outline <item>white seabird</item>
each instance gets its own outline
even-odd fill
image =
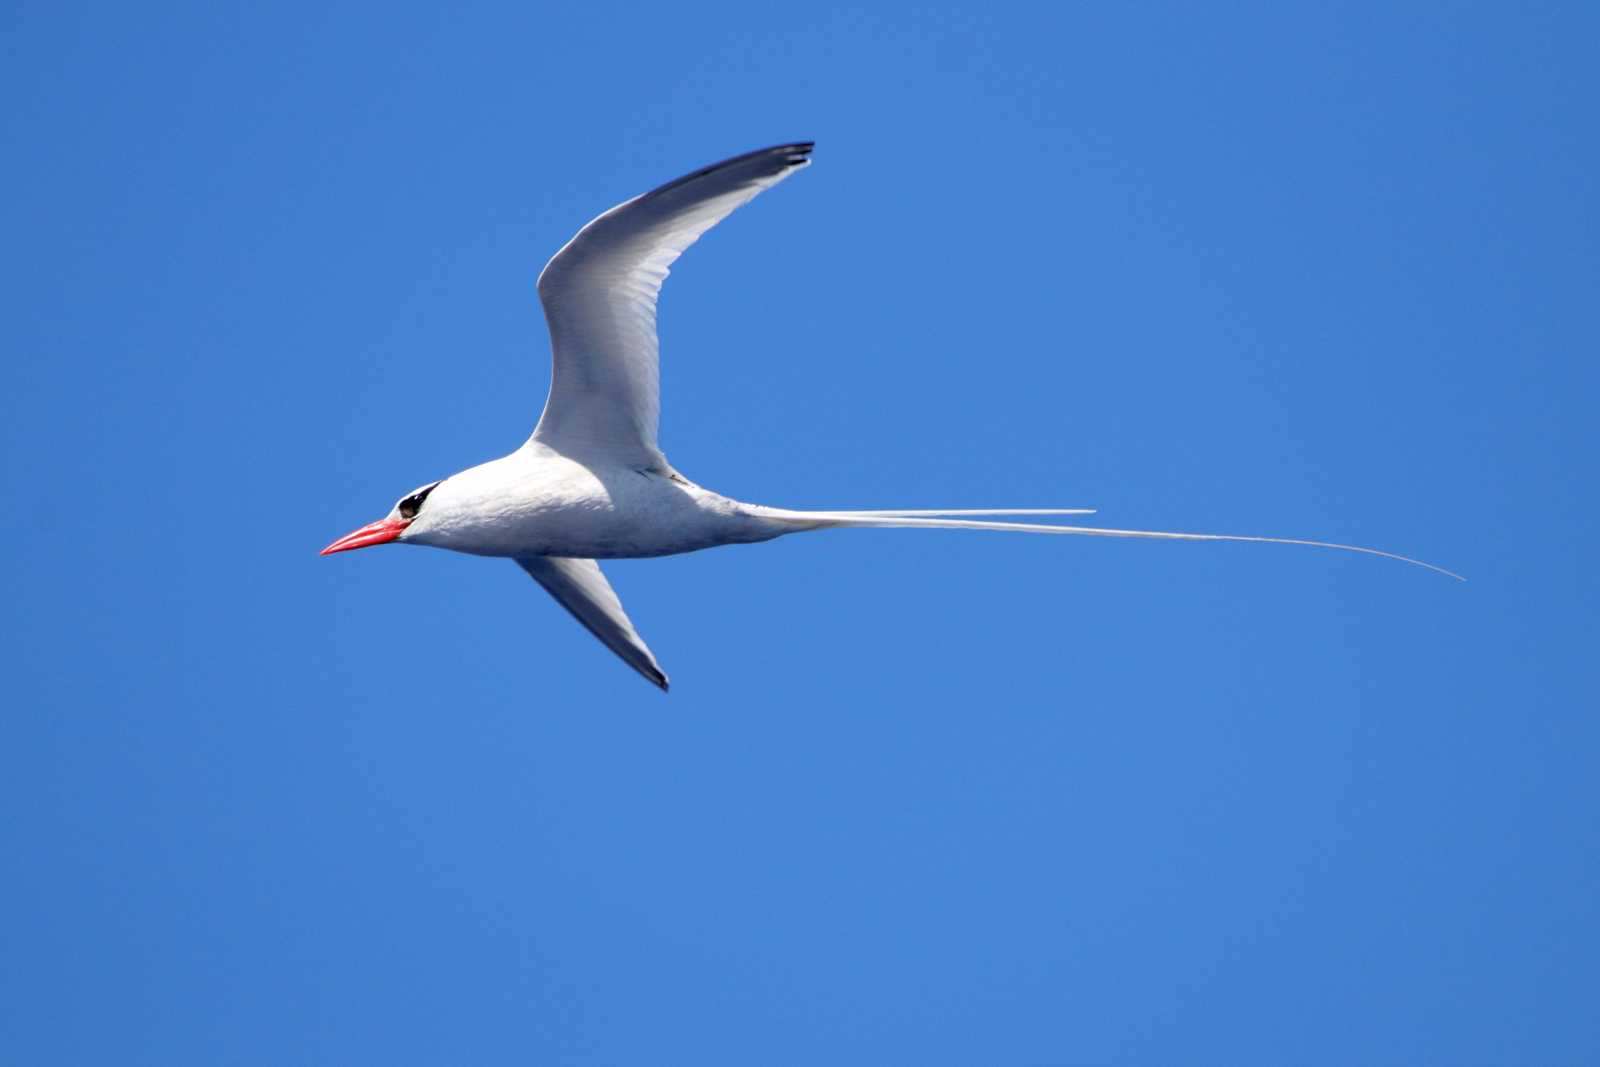
[[[660,289],[674,261],[707,230],[751,198],[809,164],[813,144],[802,142],[758,150],[703,168],[619,205],[586,224],[547,264],[536,283],[553,342],[553,376],[546,407],[530,439],[513,453],[423,486],[403,497],[387,515],[329,544],[323,555],[389,542],[416,544],[513,559],[612,651],[664,691],[668,678],[628,618],[596,560],[661,556],[735,543],[758,542],[801,531],[843,527],[926,527],[1185,540],[1270,542],[1334,548],[1397,559],[1460,577],[1427,563],[1374,549],[1297,539],[1134,530],[998,521],[983,516],[1058,516],[1092,514],[1092,508],[1038,508],[941,510],[801,511],[744,503],[703,488],[674,469],[657,445],[660,405],[656,305]]]

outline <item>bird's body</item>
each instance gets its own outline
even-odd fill
[[[514,560],[612,651],[664,690],[668,680],[594,561],[601,559],[663,556],[734,543],[760,542],[790,533],[838,527],[931,527],[1182,540],[1271,542],[1316,545],[1419,562],[1372,549],[1302,540],[995,521],[994,516],[1060,516],[1090,514],[1080,507],[959,510],[802,511],[738,502],[689,481],[668,463],[657,442],[660,408],[656,301],[671,265],[686,248],[734,209],[809,163],[811,143],[797,143],[751,152],[695,172],[609,210],[582,228],[548,263],[537,283],[552,339],[553,371],[549,400],[531,438],[514,452],[425,486],[402,498],[387,516],[330,544],[324,554],[389,542],[416,544]]]
[[[630,467],[596,458],[584,460],[564,455],[537,441],[530,441],[514,452],[441,481],[400,541],[480,555],[508,557],[551,556],[599,559],[650,557],[679,554],[724,544],[764,541],[803,527],[794,521],[784,522],[759,506],[743,504],[694,484],[672,470]]]

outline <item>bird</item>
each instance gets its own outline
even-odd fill
[[[1014,508],[881,510],[797,510],[742,502],[701,486],[672,467],[659,446],[660,392],[657,302],[664,281],[680,255],[732,211],[810,164],[814,143],[807,140],[764,148],[711,164],[615,206],[583,226],[547,263],[536,281],[552,344],[552,378],[544,410],[529,440],[509,454],[419,487],[403,496],[385,516],[330,543],[322,556],[388,543],[420,545],[513,560],[612,652],[664,692],[669,678],[629,618],[598,563],[602,559],[657,557],[835,528],[954,528],[1041,534],[1310,545],[1392,558],[1461,578],[1432,564],[1372,548],[1291,538],[1118,529],[1016,519],[1090,515],[1094,508]]]

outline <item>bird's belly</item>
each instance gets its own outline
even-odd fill
[[[723,497],[656,475],[627,470],[625,476],[565,481],[553,492],[530,492],[495,499],[493,519],[455,530],[438,529],[417,541],[477,555],[516,557],[543,555],[601,559],[660,556],[693,551],[722,544],[765,540],[784,532]]]
[[[727,525],[719,515],[694,509],[661,509],[644,512],[598,507],[553,510],[539,515],[527,526],[521,545],[532,546],[532,554],[601,559],[658,556],[692,551],[729,542]],[[527,547],[515,554],[528,554]]]

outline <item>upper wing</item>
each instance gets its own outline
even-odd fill
[[[552,339],[553,366],[551,392],[533,438],[561,452],[600,455],[630,465],[657,467],[665,464],[657,443],[660,404],[656,302],[672,263],[708,229],[760,192],[809,162],[811,142],[766,148],[706,167],[610,209],[583,227],[544,267],[537,284]]]
[[[518,558],[518,563],[585,627],[633,668],[664,691],[668,690],[668,678],[626,615],[618,598],[596,562],[591,559],[544,557]]]

